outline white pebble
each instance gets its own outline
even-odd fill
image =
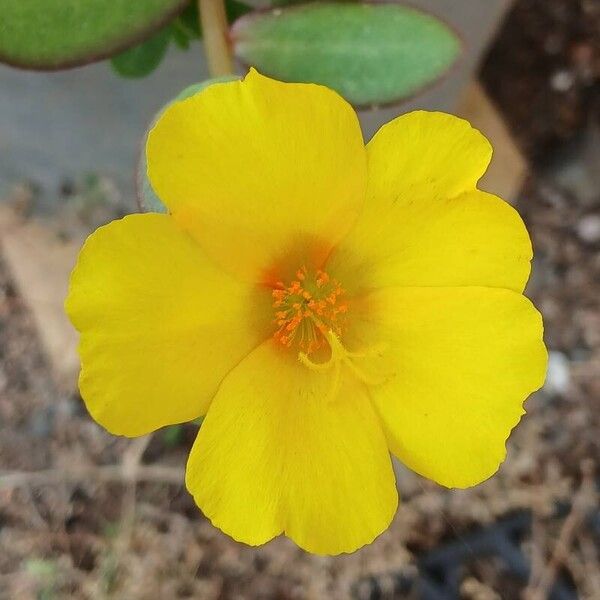
[[[565,394],[569,388],[570,380],[570,361],[562,352],[554,351],[550,351],[549,356],[548,367],[544,390],[552,394]]]
[[[576,226],[577,235],[585,242],[592,243],[600,242],[600,215],[596,214],[590,214],[580,219]]]
[[[572,73],[566,70],[560,70],[553,74],[550,82],[552,89],[558,92],[566,92],[573,86],[574,82],[574,77]]]

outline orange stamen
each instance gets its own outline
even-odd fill
[[[278,328],[273,337],[285,347],[294,347],[307,354],[312,353],[327,345],[327,333],[332,332],[339,336],[343,327],[343,317],[347,311],[347,305],[343,300],[344,290],[338,282],[322,270],[310,271],[304,266],[296,271],[296,279],[286,286],[283,282],[278,282],[272,291],[273,307],[278,309],[275,313],[275,322]]]

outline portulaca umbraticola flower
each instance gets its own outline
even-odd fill
[[[493,154],[489,142],[467,122],[448,114],[420,111],[404,114],[382,127],[365,147],[354,109],[335,92],[314,84],[283,84],[252,71],[241,81],[217,83],[167,108],[150,131],[147,144],[148,177],[169,214],[135,214],[101,227],[87,239],[73,273],[66,308],[81,337],[81,394],[93,418],[113,434],[135,436],[205,416],[187,463],[186,486],[200,508],[213,524],[240,542],[258,546],[283,533],[307,551],[323,554],[350,552],[372,541],[390,525],[398,503],[391,454],[418,473],[447,487],[469,487],[494,475],[505,456],[505,441],[523,414],[523,401],[543,384],[546,362],[541,316],[522,292],[529,276],[533,247],[517,210],[499,198],[476,187]]]

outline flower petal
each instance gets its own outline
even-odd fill
[[[522,291],[530,273],[531,243],[521,218],[511,206],[495,196],[476,190],[475,185],[489,163],[492,151],[489,142],[467,122],[451,115],[419,111],[402,116],[382,127],[368,145],[368,187],[365,208],[350,234],[332,256],[329,267],[346,286],[355,291],[394,285],[411,286],[477,286],[502,287]]]
[[[211,256],[231,271],[247,279],[267,278],[286,255],[298,253],[300,247],[310,246],[312,255],[297,259],[321,261],[349,229],[363,203],[366,184],[366,154],[357,117],[350,105],[334,92],[322,86],[303,84],[286,84],[265,78],[252,69],[244,80],[212,85],[200,93],[168,107],[149,134],[147,149],[148,173],[154,189],[178,222],[191,231]]]
[[[382,201],[390,202],[405,190],[431,183],[444,192],[445,197],[450,198],[475,187],[477,182],[485,172],[491,160],[492,148],[488,140],[467,121],[450,114],[438,112],[414,111],[401,116],[382,126],[368,144],[369,195]]]
[[[224,381],[210,407],[188,461],[186,483],[196,502],[212,523],[237,540],[252,545],[261,544],[283,532],[304,549],[320,554],[350,552],[370,542],[389,525],[397,505],[397,495],[389,453],[379,421],[362,385],[346,374],[342,375],[339,392],[335,398],[328,397],[331,390],[331,375],[310,371],[272,342],[266,342],[245,359]]]
[[[361,305],[363,322],[354,331],[353,345],[381,344],[382,358],[362,366],[378,374],[384,383],[371,389],[371,396],[383,420],[392,452],[413,470],[448,487],[466,487],[479,483],[494,474],[505,457],[505,441],[524,412],[522,405],[527,396],[543,385],[547,355],[542,339],[543,329],[541,316],[527,298],[509,290],[488,288],[394,288],[373,292]]]
[[[531,270],[532,247],[527,231],[517,211],[501,199],[491,194],[477,190],[465,192],[451,199],[431,195],[429,190],[422,188],[407,195],[400,191],[397,198],[388,200],[387,204],[380,203],[378,216],[374,214],[372,205],[353,230],[334,252],[326,268],[344,284],[347,291],[355,295],[373,289],[391,286],[424,287],[449,286],[453,287],[470,286],[502,287],[519,292],[523,291]]]
[[[89,411],[96,420],[112,433],[133,436],[143,434],[165,425],[190,420],[204,413],[223,376],[267,336],[270,315],[269,296],[265,294],[266,307],[252,290],[219,270],[206,258],[199,246],[166,215],[147,214],[129,216],[100,228],[87,239],[72,275],[66,306],[69,317],[81,334],[80,351],[82,366],[80,389]]]

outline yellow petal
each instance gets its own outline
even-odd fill
[[[462,286],[467,285],[501,287],[522,291],[530,273],[531,243],[521,218],[511,206],[494,196],[475,189],[476,182],[485,171],[491,156],[490,143],[467,122],[451,115],[419,111],[402,116],[382,127],[368,145],[368,187],[365,208],[350,234],[332,256],[328,267],[349,290],[354,292],[393,285],[410,286]]]
[[[266,309],[252,290],[218,270],[205,256],[199,246],[166,215],[147,214],[129,216],[100,228],[87,239],[72,275],[66,306],[69,317],[81,334],[80,353],[82,364],[80,391],[89,411],[97,421],[112,433],[133,436],[143,434],[168,424],[188,421],[203,414],[224,375],[268,335],[270,313],[269,296],[265,293]]]
[[[196,502],[212,523],[237,540],[252,545],[261,544],[283,532],[305,550],[320,554],[335,554],[352,551],[370,542],[389,525],[397,505],[397,496],[389,454],[379,421],[363,387],[346,373],[342,375],[338,393],[333,399],[329,396],[332,388],[331,375],[310,371],[272,342],[266,342],[245,359],[223,382],[204,421],[188,461],[186,483]]]
[[[522,292],[530,273],[532,252],[531,243],[526,229],[516,210],[496,196],[477,190],[465,192],[453,198],[432,195],[429,189],[422,188],[407,195],[400,189],[397,198],[380,203],[377,216],[372,212],[373,206],[358,221],[355,228],[334,252],[327,267],[351,294],[359,294],[365,291],[390,286],[474,286],[501,287]]]
[[[383,382],[369,391],[382,418],[392,452],[413,470],[448,487],[466,487],[479,483],[494,474],[505,457],[505,440],[524,412],[522,405],[527,396],[543,385],[547,356],[542,339],[543,329],[541,317],[527,298],[510,290],[486,288],[393,288],[375,292],[365,299],[361,307],[363,321],[354,329],[352,345],[380,344],[382,357],[362,367],[378,374]]]
[[[278,270],[280,261],[295,262],[292,268],[297,269],[301,260],[321,261],[348,230],[363,203],[366,184],[366,155],[357,118],[351,107],[336,93],[324,87],[306,84],[284,84],[262,76],[252,69],[245,80],[212,85],[200,93],[168,107],[149,134],[147,149],[148,173],[153,187],[178,222],[193,233],[210,255],[231,271],[247,279],[267,278]]]
[[[406,190],[426,184],[434,184],[448,199],[464,191],[473,189],[488,167],[492,154],[492,147],[486,138],[466,121],[450,114],[436,112],[416,111],[401,116],[384,125],[368,143],[369,192],[370,196],[384,202],[391,202]]]

